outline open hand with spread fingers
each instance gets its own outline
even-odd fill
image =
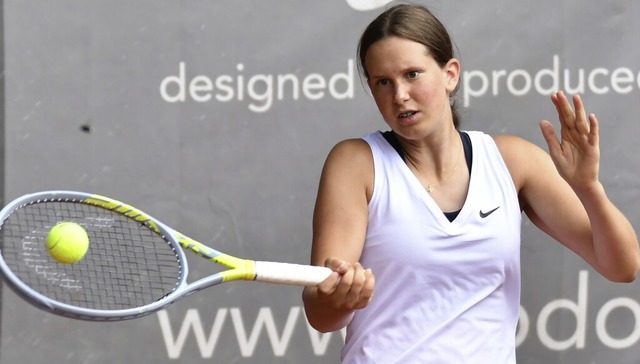
[[[559,173],[574,190],[588,188],[598,182],[600,152],[599,147],[599,127],[597,118],[593,113],[587,116],[581,97],[575,94],[572,99],[574,108],[565,94],[561,90],[550,97],[556,108],[561,126],[559,140],[552,123],[545,119],[540,123],[540,127],[549,149],[549,153]]]

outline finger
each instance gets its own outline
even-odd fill
[[[585,134],[589,134],[590,129],[587,118],[583,103],[579,95],[573,95],[573,101],[575,109],[575,127],[580,133]]]
[[[544,138],[548,146],[549,154],[553,154],[559,152],[561,148],[561,144],[556,134],[553,126],[550,121],[545,120],[540,121],[540,128]]]
[[[375,282],[371,269],[363,269],[361,270],[357,270],[355,276],[358,279],[354,279],[350,296],[353,299],[354,309],[361,309],[367,306],[371,301],[373,297],[373,290]]]
[[[366,277],[366,280],[365,289],[372,294],[375,287],[375,277],[371,269],[369,268],[370,269],[366,269],[365,273]]]
[[[598,145],[599,143],[599,123],[595,115],[593,113],[589,115],[589,123],[590,127],[589,136],[589,141],[591,145]]]
[[[365,274],[366,279],[365,282],[362,292],[363,297],[367,300],[366,305],[367,305],[372,301],[374,293],[375,283],[375,278],[371,269],[366,269]]]
[[[334,257],[330,257],[325,260],[325,267],[327,267],[339,273],[339,274],[343,274],[347,272],[351,267],[350,263],[341,259]]]
[[[353,265],[349,270],[340,276],[340,280],[335,288],[333,295],[335,295],[336,299],[340,301],[344,301],[347,300],[351,287],[353,283],[355,270]]]
[[[365,284],[366,278],[366,273],[364,269],[361,264],[356,262],[353,266],[354,267],[352,279],[349,291],[347,295],[347,299],[354,304],[357,304],[361,300],[361,296],[362,290]]]
[[[349,270],[350,263],[334,257],[330,257],[325,260],[325,266],[333,270],[333,272],[322,282],[318,286],[318,291],[319,295],[323,296],[327,296],[333,294],[336,290],[342,278],[342,275]]]
[[[317,286],[317,296],[327,304],[333,307],[339,308],[345,306],[344,302],[347,290],[344,289],[345,283],[344,276],[340,276],[335,272],[330,275],[330,277]],[[331,277],[335,277],[333,281],[330,280]]]
[[[559,118],[561,126],[565,127],[571,130],[575,128],[575,114],[571,105],[565,94],[561,91],[556,93],[556,98],[554,102]]]
[[[373,301],[374,293],[375,279],[371,270],[368,269],[364,271],[365,275],[365,281],[363,286],[360,292],[359,299],[357,303],[354,307],[356,309],[361,309],[366,307]]]
[[[335,292],[341,279],[341,275],[334,271],[323,281],[317,285],[318,289],[318,294],[322,296],[326,296],[330,295]]]

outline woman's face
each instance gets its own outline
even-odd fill
[[[453,123],[449,99],[449,95],[457,85],[459,73],[459,62],[455,59],[450,60],[444,67],[440,67],[422,44],[399,37],[388,37],[371,45],[366,54],[365,61],[365,66],[369,76],[368,83],[375,101],[384,119],[395,132],[409,139],[418,138],[444,122]]]

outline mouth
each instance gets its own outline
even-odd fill
[[[411,118],[413,116],[418,113],[415,111],[406,111],[408,112],[403,112],[398,114],[398,118],[403,119]]]

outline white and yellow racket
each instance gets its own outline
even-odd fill
[[[46,191],[25,195],[15,200],[0,211],[0,270],[6,282],[23,298],[40,308],[63,316],[94,321],[110,321],[136,318],[155,312],[192,293],[221,283],[241,280],[303,286],[315,285],[326,279],[332,270],[324,267],[243,259],[228,255],[206,246],[176,231],[134,207],[100,195],[70,191]],[[71,264],[60,264],[48,254],[46,241],[49,230],[61,221],[75,222],[86,229],[90,242],[89,250],[81,261]],[[193,252],[228,269],[188,283],[188,265],[184,250]]]

